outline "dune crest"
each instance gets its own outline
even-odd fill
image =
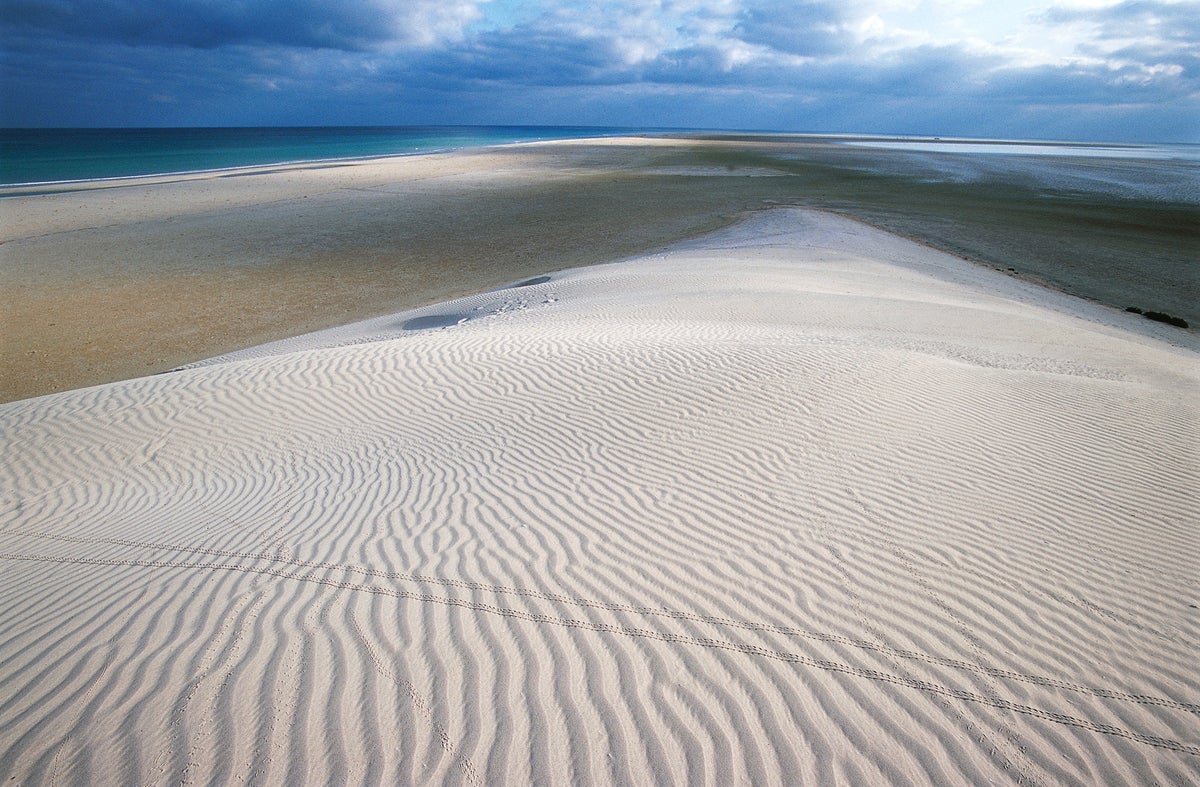
[[[840,217],[783,207],[754,214],[735,228],[638,260],[549,274],[491,293],[257,347],[167,374],[0,405],[6,455],[0,469],[0,783],[261,783],[1183,783],[1200,780],[1200,414],[1197,351],[1160,340],[1171,329],[1041,289]]]

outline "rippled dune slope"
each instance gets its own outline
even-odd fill
[[[92,783],[830,783],[1184,783],[1200,779],[1200,570],[1198,355],[1152,335],[1170,329],[1042,290],[836,216],[773,209],[725,232],[653,257],[554,274],[512,288],[258,348],[176,372],[0,406],[0,781]]]

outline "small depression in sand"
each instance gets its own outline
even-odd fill
[[[406,331],[415,331],[451,327],[461,324],[471,319],[470,315],[454,313],[446,313],[444,314],[437,314],[423,315],[411,318],[403,322],[401,328]]]
[[[525,280],[512,285],[508,288],[513,289],[524,287],[534,286],[550,282],[553,277],[546,275],[542,275]]]

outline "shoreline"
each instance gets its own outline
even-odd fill
[[[36,129],[18,128],[0,129],[0,146],[13,146],[15,154],[4,162],[5,181],[0,182],[0,190],[62,185],[67,187],[127,179],[189,176],[250,169],[316,165],[478,149],[531,141],[588,139],[656,132],[660,130],[617,127],[555,126],[409,126],[287,127],[264,127]]]
[[[18,196],[43,196],[101,189],[151,185],[193,180],[257,175],[294,170],[306,170],[326,167],[345,166],[419,155],[437,155],[456,151],[452,149],[421,151],[406,154],[398,153],[368,156],[272,162],[240,166],[126,175],[106,177],[0,184],[0,199]]]
[[[875,154],[804,139],[787,142],[714,142],[663,135],[524,143],[433,154],[168,177],[37,196],[10,196],[0,201],[5,215],[0,282],[14,296],[3,305],[10,334],[4,345],[2,401],[154,373],[263,342],[433,303],[550,271],[626,258],[702,235],[768,203],[828,209],[1002,271],[1024,247],[1011,248],[991,203],[947,209],[945,201],[904,213],[882,198],[907,201],[903,190],[921,188],[892,178],[866,190],[837,174]],[[1158,297],[1187,301],[1188,289],[1168,277],[1133,275],[1128,298],[1103,293],[1114,263],[1091,263],[1101,278],[1083,269],[1093,292],[1053,279],[1022,258],[1017,275],[1121,309],[1129,305],[1178,313],[1179,306]],[[1045,217],[1048,244],[1060,243],[1060,229],[1080,247],[1072,258],[1085,261],[1113,247],[1131,261],[1139,248],[1158,258],[1165,247],[1157,235],[1093,240],[1066,215]],[[1047,256],[1048,271],[1056,274],[1064,266]],[[962,228],[942,226],[955,214]],[[1016,193],[1012,210],[1025,210]],[[808,156],[802,165],[786,157]]]
[[[163,185],[189,181],[251,176],[345,167],[407,159],[415,157],[481,153],[517,146],[540,144],[536,141],[492,144],[459,148],[451,147],[401,153],[273,162],[206,169],[174,171],[54,181],[0,184],[0,198],[46,196],[91,191],[110,188]],[[588,143],[606,138],[597,137],[568,140]],[[45,189],[55,185],[63,188]]]
[[[13,197],[32,197],[92,191],[109,188],[162,185],[188,181],[261,175],[353,166],[426,156],[481,153],[517,146],[541,144],[541,140],[528,142],[496,143],[482,146],[450,147],[401,153],[283,161],[206,169],[176,171],[54,181],[0,184],[0,200]],[[609,137],[587,137],[567,140],[571,142],[593,143]],[[546,140],[552,144],[559,140]]]

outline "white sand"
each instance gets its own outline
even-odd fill
[[[841,218],[783,209],[759,213],[736,229],[651,258],[555,274],[550,280],[267,346],[182,371],[0,406],[0,783],[691,783],[1193,783],[1200,779],[1200,373],[1197,352],[1124,329],[1145,321],[1027,285]]]

